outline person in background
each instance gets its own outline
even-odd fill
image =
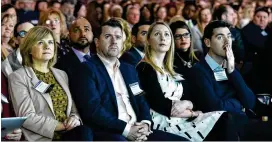
[[[39,16],[39,12],[35,11],[34,12],[35,4],[35,0],[18,0],[18,5],[22,6],[17,10],[18,21],[20,22],[24,22],[29,21],[34,25],[37,25],[38,24]]]
[[[191,141],[198,141],[209,140],[210,131],[211,132],[218,134],[214,140],[237,140],[237,135],[235,131],[233,123],[230,130],[230,123],[223,122],[228,118],[227,114],[223,115],[224,111],[211,112],[204,114],[201,111],[193,110],[193,103],[188,99],[190,90],[186,85],[184,78],[179,74],[174,71],[173,63],[174,59],[174,51],[175,47],[174,38],[170,28],[166,23],[160,22],[155,22],[150,27],[150,29],[147,34],[147,39],[148,43],[145,47],[145,57],[136,67],[138,74],[141,88],[146,92],[145,97],[151,109],[150,112],[153,123],[153,128],[156,130],[160,130],[187,138]],[[213,130],[215,124],[220,124],[219,128]],[[222,122],[219,123],[221,115],[225,117]],[[192,122],[187,120],[192,117],[196,119]],[[216,130],[221,128],[221,134]]]
[[[15,113],[19,117],[27,117],[26,121],[23,124],[23,130],[26,140],[33,141],[70,140],[74,141],[77,140],[92,140],[92,135],[90,129],[83,126],[72,99],[71,96],[68,85],[68,78],[65,72],[52,67],[56,61],[56,55],[57,47],[56,40],[54,37],[54,33],[47,27],[36,26],[29,31],[24,40],[23,44],[20,45],[21,53],[23,61],[22,63],[24,67],[19,69],[8,76],[9,90]]]
[[[36,3],[35,7],[35,11],[38,11],[39,13],[43,11],[47,11],[48,7],[48,2],[45,0],[38,0]]]
[[[68,38],[68,32],[64,15],[62,14],[60,10],[53,8],[49,8],[48,11],[43,12],[40,18],[38,26],[39,25],[48,27],[52,30],[56,37],[56,41],[58,46],[58,59],[62,58],[65,55],[70,52],[70,50]]]
[[[140,16],[141,14],[140,18],[140,22],[150,22],[151,24],[152,20],[153,22],[151,12],[149,7],[147,6],[149,5],[145,5],[141,7],[140,12]]]
[[[51,8],[60,9],[61,7],[61,3],[57,0],[52,0],[49,2],[49,6],[47,7]]]
[[[61,3],[61,7],[60,9],[61,11],[65,16],[67,26],[69,29],[70,24],[71,26],[72,21],[76,20],[75,19],[74,14],[75,6],[76,4],[74,0],[62,0]]]
[[[133,26],[132,31],[132,36],[131,36],[133,47],[128,50],[130,51],[126,51],[120,58],[120,60],[132,65],[136,67],[136,66],[144,56],[145,52],[144,53],[144,48],[146,41],[146,36],[148,31],[151,24],[152,23],[146,22],[140,22]]]
[[[134,141],[159,140],[180,140],[178,141],[185,140],[184,138],[165,132],[151,129],[151,118],[149,112],[149,108],[139,87],[137,75],[135,68],[125,63],[119,62],[118,57],[120,56],[123,46],[123,30],[121,25],[117,19],[110,19],[101,26],[101,33],[94,39],[97,49],[97,55],[92,56],[80,69],[80,74],[76,77],[77,81],[72,82],[72,89],[76,90],[77,94],[73,96],[77,105],[79,111],[84,123],[93,129],[95,140],[118,141],[125,141],[130,140]]]
[[[203,53],[195,51],[194,50],[193,43],[193,39],[192,34],[190,29],[186,23],[182,21],[177,21],[170,24],[170,27],[174,37],[175,48],[174,63],[174,69],[175,71],[183,76],[183,78],[187,79],[188,76],[191,68],[192,68],[194,64],[198,62],[201,57],[201,56]]]
[[[156,14],[155,17],[155,21],[165,22],[167,19],[167,11],[166,7],[158,7],[155,13]]]
[[[1,61],[5,60],[9,54],[13,52],[14,49],[12,47],[9,43],[9,42],[13,36],[13,32],[15,24],[14,21],[13,17],[8,14],[7,14],[2,17],[1,18]]]
[[[234,18],[234,12],[233,8],[229,5],[220,5],[219,7],[214,10],[213,17],[214,20],[222,20],[231,24],[230,30],[232,35],[232,48],[234,55],[235,59],[236,67],[240,70],[244,62],[245,58],[245,49],[244,42],[241,35],[240,29],[236,28],[233,24]]]
[[[133,26],[139,22],[140,18],[140,12],[139,8],[132,5],[130,7],[129,5],[127,11],[126,15],[126,19],[129,24],[131,29],[132,29]]]
[[[77,18],[82,17],[86,17],[87,13],[87,9],[85,5],[85,4],[80,1],[77,1],[77,2],[74,9],[74,17]]]
[[[14,23],[15,24],[16,24],[18,20],[17,14],[16,10],[14,6],[10,4],[4,4],[6,5],[2,5],[1,8],[1,17],[2,19],[4,15],[9,14],[11,18],[12,16]]]
[[[193,28],[197,23],[196,18],[195,20],[195,16],[197,9],[197,8],[194,2],[188,1],[184,3],[186,4],[185,5],[182,11],[182,15],[184,19],[186,24],[191,28]]]
[[[198,15],[197,21],[197,25],[192,28],[193,31],[196,31],[192,33],[195,40],[193,41],[194,47],[195,50],[202,53],[203,55],[204,53],[204,51],[202,43],[202,39],[204,30],[208,23],[212,20],[212,16],[211,9],[209,8],[202,8],[204,9],[200,9]]]
[[[14,30],[14,36],[16,39],[16,47],[15,51],[10,54],[1,64],[1,69],[3,73],[4,73],[7,78],[9,75],[10,74],[16,70],[17,70],[22,67],[22,57],[20,53],[19,45],[24,43],[23,42],[23,41],[27,33],[30,29],[34,27],[34,26],[32,23],[28,22],[24,22],[20,23],[20,22],[16,24]]]

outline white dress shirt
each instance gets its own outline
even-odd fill
[[[90,55],[90,50],[87,54],[74,48],[72,48],[73,51],[76,55],[80,61],[81,63],[85,61],[87,60],[83,57],[86,55]]]
[[[137,118],[135,113],[130,103],[128,92],[123,78],[119,68],[120,64],[118,58],[116,63],[112,63],[108,61],[104,58],[98,54],[97,54],[105,66],[108,73],[111,79],[115,92],[118,108],[118,119],[125,121],[127,124],[124,131],[122,135],[126,137],[127,137],[128,134],[132,125],[137,121]]]

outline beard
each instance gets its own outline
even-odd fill
[[[84,44],[76,42],[75,44],[75,42],[73,43],[72,44],[73,48],[78,49],[85,49],[85,48],[90,46],[90,42],[88,42]]]

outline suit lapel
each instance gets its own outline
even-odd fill
[[[137,60],[140,60],[138,61],[142,60],[142,57],[141,56],[135,48],[137,47],[133,48],[132,47],[131,52],[136,56]]]
[[[109,90],[110,90],[110,94],[112,98],[112,100],[117,110],[118,110],[117,106],[117,102],[115,93],[113,85],[110,77],[103,63],[99,58],[97,55],[95,55],[92,57],[92,61],[97,65],[97,68],[100,72],[105,80]]]
[[[33,87],[39,82],[39,80],[31,67],[24,67],[28,76],[33,80],[31,80]],[[41,93],[33,88],[33,89],[39,93],[46,101],[49,106],[49,107],[51,111],[55,118],[54,108],[53,110],[53,104],[50,96],[49,93]]]
[[[52,72],[56,80],[60,85],[62,87],[68,98],[68,103],[67,110],[66,114],[67,112],[67,116],[69,116],[71,109],[70,109],[72,105],[72,101],[71,101],[72,99],[70,95],[69,96],[69,92],[70,94],[68,86],[66,83],[66,82],[60,74],[58,74],[54,68],[50,68],[50,69]]]

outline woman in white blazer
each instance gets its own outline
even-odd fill
[[[89,128],[83,126],[78,113],[71,96],[68,85],[68,78],[65,72],[52,67],[55,62],[57,53],[56,40],[52,31],[45,27],[38,26],[31,29],[26,36],[24,41],[19,48],[20,48],[23,60],[23,67],[9,75],[9,90],[16,115],[20,117],[27,117],[27,120],[23,124],[22,130],[26,140],[35,141],[46,140],[44,141],[59,140],[92,140],[91,132]]]

